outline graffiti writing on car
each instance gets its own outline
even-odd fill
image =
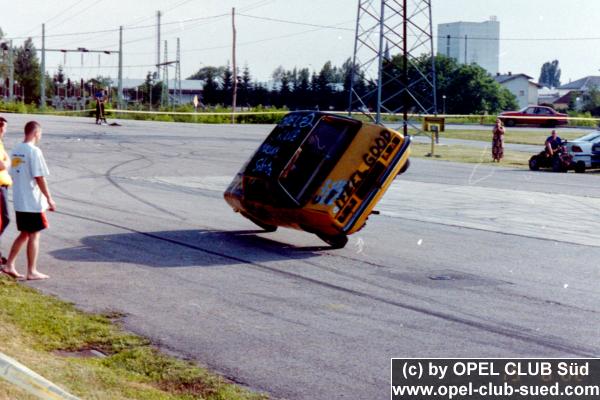
[[[385,170],[385,166],[382,162],[387,162],[390,158],[400,143],[399,137],[393,137],[389,131],[382,131],[368,151],[363,157],[364,164],[354,171],[335,200],[335,210],[339,212],[337,218],[339,222],[344,222],[358,204],[356,199],[351,199],[355,195],[364,201],[366,195],[375,187],[377,180]],[[365,188],[360,186],[366,181],[368,181]]]
[[[264,144],[263,144],[259,150],[259,154],[260,153],[268,155],[275,155],[279,152],[280,148],[278,146],[274,146],[266,143]]]
[[[332,205],[337,195],[341,193],[345,186],[347,182],[346,180],[339,180],[335,181],[328,179],[324,184],[321,189],[320,193],[316,195],[313,199],[313,204]]]
[[[268,158],[261,158],[256,161],[256,162],[254,166],[253,171],[259,173],[269,176],[271,176],[273,167],[272,164],[272,159]]]

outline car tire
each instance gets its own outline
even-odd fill
[[[579,161],[575,164],[574,169],[576,173],[584,173],[586,169],[585,162],[583,161]]]
[[[406,162],[399,171],[397,175],[400,175],[406,172],[410,166],[410,161],[408,158]]]
[[[505,125],[508,127],[514,127],[516,124],[515,120],[511,119],[507,119]]]
[[[529,169],[533,171],[538,171],[539,169],[539,167],[538,156],[532,156],[529,160]]]
[[[345,247],[348,241],[348,239],[347,235],[343,234],[333,235],[328,235],[320,233],[316,235],[322,240],[331,246],[331,248],[336,249],[340,249]]]

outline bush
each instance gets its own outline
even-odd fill
[[[573,120],[569,119],[569,125],[572,126],[594,127],[598,126],[598,119],[582,120]],[[568,111],[568,116],[571,118],[593,118],[590,112],[586,112]]]

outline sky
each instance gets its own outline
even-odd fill
[[[181,63],[183,79],[205,65],[225,65],[232,60],[231,8],[236,6],[237,61],[240,68],[247,64],[254,78],[263,81],[270,79],[273,70],[280,65],[287,69],[307,67],[318,72],[324,63],[330,59],[334,65],[340,65],[353,53],[357,0],[31,0],[0,0],[0,25],[6,37],[19,46],[27,36],[32,36],[37,47],[41,48],[41,24],[46,23],[46,48],[73,49],[80,47],[97,50],[118,50],[119,25],[124,25],[124,78],[144,78],[156,62],[156,10],[162,11],[162,39],[168,41],[169,60],[175,60],[176,37],[181,39]],[[600,43],[600,0],[431,0],[434,31],[435,36],[437,24],[459,21],[482,22],[495,15],[500,23],[500,72],[527,73],[537,81],[543,62],[559,59],[563,83],[589,75],[600,75],[600,52],[595,50]],[[118,55],[101,55],[72,53],[65,58],[62,53],[47,53],[46,64],[51,75],[60,64],[64,64],[67,75],[74,79],[103,75],[117,78]],[[282,19],[316,26],[280,22],[272,19]]]

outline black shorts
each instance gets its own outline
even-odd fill
[[[40,213],[30,212],[22,212],[16,211],[16,219],[17,229],[22,232],[34,233],[46,229],[49,225],[45,213],[41,212]]]

